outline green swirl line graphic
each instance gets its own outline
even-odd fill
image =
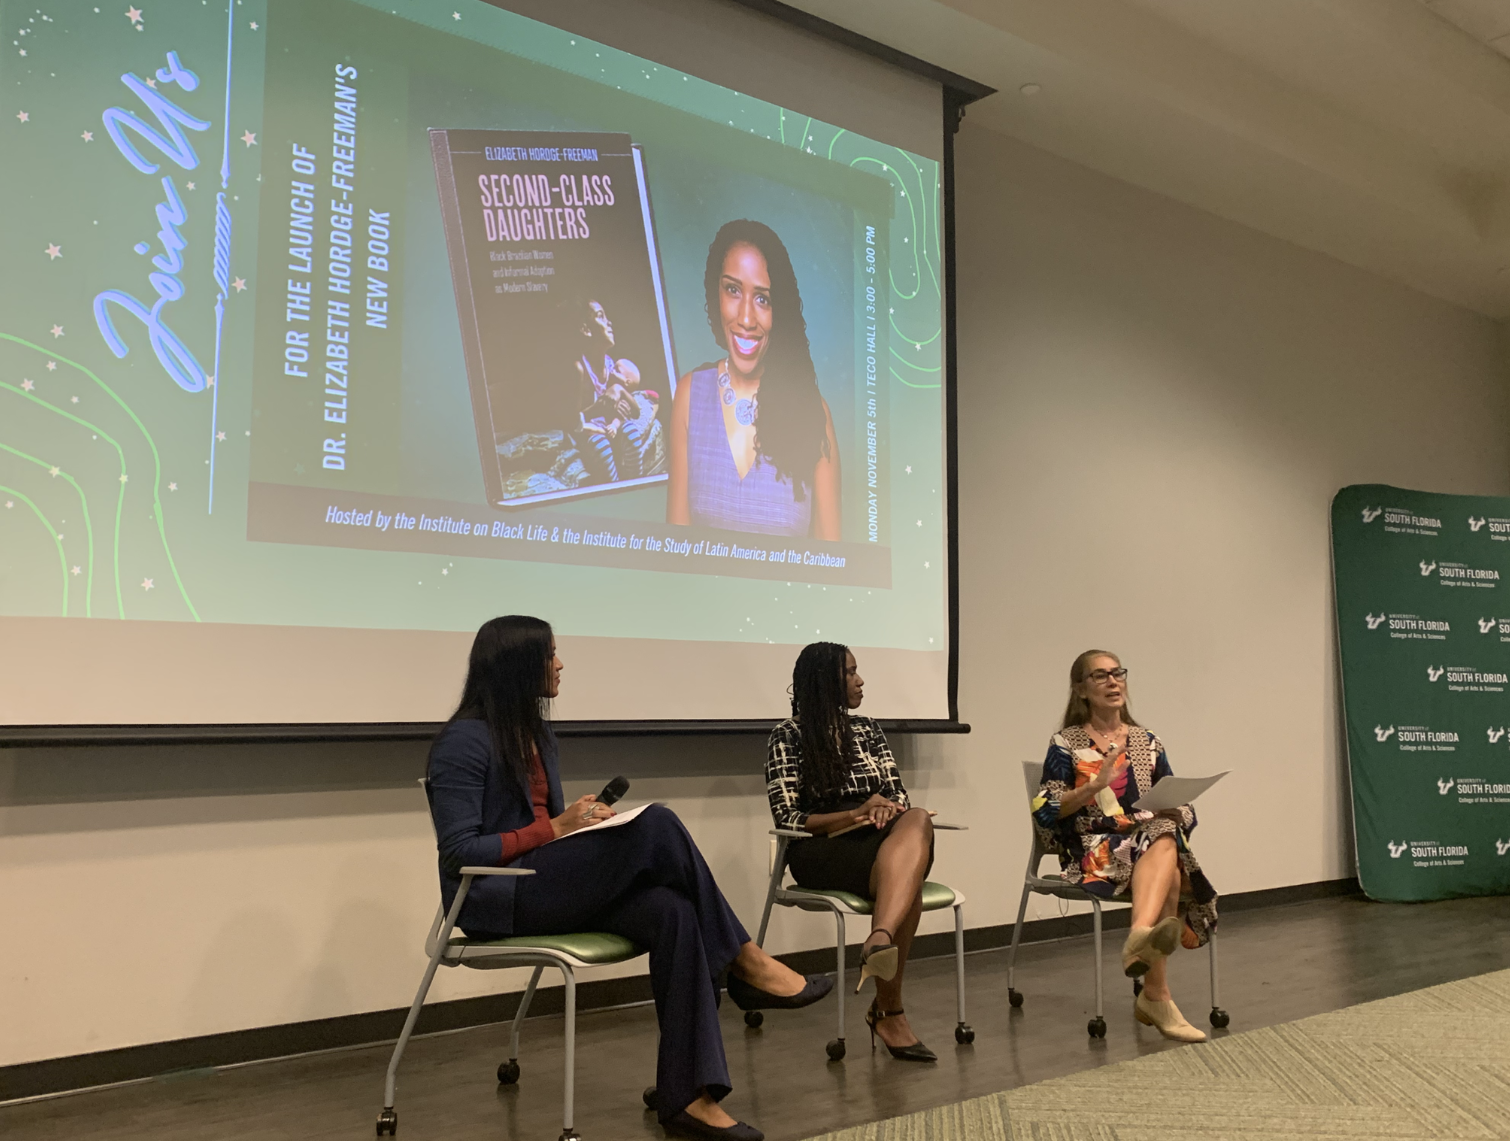
[[[201,621],[178,572],[166,535],[165,523],[160,496],[162,469],[161,459],[155,441],[135,412],[116,392],[90,369],[47,348],[11,334],[0,331],[0,339],[22,345],[81,372],[98,386],[125,412],[141,433],[148,445],[154,460],[154,477],[152,484],[154,516],[162,546],[173,578],[185,605],[194,621]],[[123,500],[125,487],[124,481],[121,486],[121,495]]]
[[[31,508],[53,539],[58,552],[63,583],[63,593],[61,615],[67,618],[68,608],[68,578],[66,558],[61,541],[56,531],[43,513],[32,500],[19,490],[0,484],[0,493],[13,494]]]
[[[0,390],[9,391],[87,429],[109,443],[116,451],[122,476],[126,470],[123,450],[118,442],[102,428],[13,385],[0,381]],[[121,589],[119,549],[124,500],[124,482],[117,499],[114,534],[114,555],[113,564],[119,617],[125,618]],[[86,611],[92,607],[93,547],[92,528],[89,535],[89,593],[86,597]],[[85,518],[88,523],[87,501],[84,505]],[[62,473],[72,483],[72,477]]]
[[[85,494],[73,476],[59,467],[58,473],[78,494],[83,515],[87,541],[87,564],[88,568],[85,591],[85,617],[92,617],[92,592],[94,561],[94,546],[91,520]],[[0,449],[15,455],[24,460],[51,471],[55,465],[51,465],[40,459],[0,442]],[[117,572],[117,598],[120,602],[119,577]],[[121,617],[125,617],[122,609]]]
[[[893,378],[908,387],[918,389],[937,389],[943,386],[939,383],[922,384],[910,381],[901,376],[893,367],[888,369]],[[936,372],[940,370],[931,370]]]
[[[905,293],[897,283],[893,272],[888,268],[888,276],[895,295],[901,300],[907,301],[917,298],[922,288],[922,271],[918,259],[918,226],[916,210],[912,196],[908,195],[900,172],[881,159],[870,156],[860,156],[850,161],[849,166],[853,167],[860,163],[869,162],[877,164],[888,174],[896,176],[899,189],[908,203],[912,229],[910,245],[913,257],[915,285],[911,293]]]

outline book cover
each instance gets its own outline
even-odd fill
[[[487,496],[492,506],[511,507],[660,482],[668,477],[667,425],[677,376],[642,152],[627,134],[531,131],[430,129],[430,137]]]

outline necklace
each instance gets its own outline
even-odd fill
[[[747,426],[753,424],[758,413],[758,393],[748,398],[738,397],[732,387],[728,373],[727,360],[720,364],[718,379],[722,403],[726,405],[733,405],[735,418],[740,425]]]

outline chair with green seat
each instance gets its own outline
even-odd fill
[[[608,933],[592,932],[545,936],[517,936],[499,939],[473,939],[454,932],[456,922],[474,877],[490,875],[533,876],[533,869],[471,866],[461,868],[461,883],[449,911],[439,907],[425,942],[428,964],[387,1068],[384,1106],[377,1120],[377,1136],[396,1136],[398,1118],[395,1109],[397,1070],[438,968],[463,966],[481,970],[529,966],[535,967],[512,1023],[508,1061],[498,1066],[497,1079],[500,1084],[516,1084],[521,1073],[518,1061],[520,1032],[545,967],[560,969],[564,984],[564,1123],[560,1141],[572,1141],[581,1137],[574,1128],[574,1098],[576,971],[587,967],[619,964],[647,953],[626,938]],[[421,780],[428,804],[430,795],[428,780]],[[646,1091],[647,1105],[652,1091]]]
[[[804,911],[829,912],[835,918],[837,935],[836,955],[837,1037],[826,1045],[828,1057],[836,1061],[845,1057],[845,979],[846,919],[850,916],[870,916],[874,901],[847,891],[803,888],[796,885],[784,885],[789,848],[792,842],[819,840],[813,834],[803,831],[777,828],[771,831],[776,845],[766,899],[756,943],[763,947],[773,906],[794,907]],[[956,1041],[962,1044],[974,1042],[975,1033],[967,1023],[965,1011],[963,895],[940,883],[925,881],[922,887],[922,910],[926,912],[952,908],[954,913],[957,1002]],[[759,1010],[745,1013],[746,1024],[755,1028],[763,1024],[763,1015]],[[935,830],[965,831],[964,826],[934,823]]]

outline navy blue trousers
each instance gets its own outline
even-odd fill
[[[561,839],[526,854],[518,865],[536,870],[536,875],[518,879],[514,903],[514,935],[602,931],[626,937],[649,952],[650,977],[660,1029],[656,1082],[661,1120],[675,1116],[703,1090],[719,1101],[731,1090],[718,1016],[718,979],[750,938],[723,897],[692,837],[672,810],[655,804],[623,827]]]

